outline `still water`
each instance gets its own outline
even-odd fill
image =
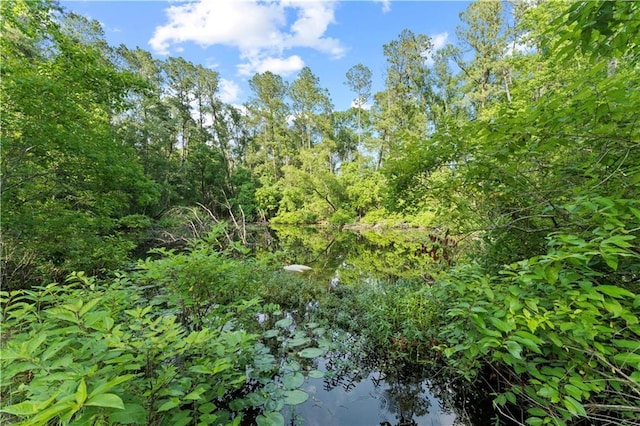
[[[315,362],[314,368],[325,373],[323,378],[306,378],[302,388],[310,397],[305,403],[284,409],[283,414],[289,425],[408,426],[490,425],[495,424],[495,414],[492,410],[490,392],[480,386],[471,387],[461,379],[447,376],[441,367],[400,359],[370,348],[357,336],[347,333],[334,332],[334,339],[340,342],[339,349],[330,351]],[[388,283],[403,279],[428,281],[432,270],[444,267],[442,262],[435,262],[430,247],[434,244],[427,231],[376,231],[358,232],[336,231],[320,228],[280,227],[256,232],[253,239],[259,250],[280,253],[282,264],[302,264],[314,268],[304,276],[318,284],[335,290],[355,282]],[[435,255],[443,256],[442,250]]]
[[[294,408],[288,414],[290,418],[300,419],[304,425],[314,426],[337,425],[454,425],[457,417],[450,411],[442,408],[439,400],[429,392],[427,381],[412,387],[400,383],[391,384],[387,382],[383,373],[373,371],[359,381],[348,386],[333,387],[327,386],[327,379],[309,379],[303,388],[310,395],[310,399],[302,405]],[[320,367],[325,367],[322,361]]]

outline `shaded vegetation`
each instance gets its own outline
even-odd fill
[[[284,424],[283,407],[302,404],[309,396],[299,389],[307,374],[319,375],[315,358],[339,349],[324,326],[331,324],[393,360],[446,369],[448,376],[475,383],[489,375],[493,402],[502,420],[528,425],[593,423],[637,425],[640,402],[640,217],[639,82],[640,2],[475,2],[463,13],[457,33],[461,43],[435,52],[430,37],[406,30],[383,47],[387,62],[384,91],[370,94],[370,69],[359,63],[346,76],[358,107],[335,112],[328,92],[308,67],[290,83],[270,72],[255,75],[250,83],[253,94],[243,110],[220,101],[218,73],[176,57],[160,61],[144,50],[108,46],[99,24],[61,9],[54,1],[2,1],[1,75],[2,335],[1,420],[29,424],[237,424],[254,421],[261,425]],[[301,228],[276,230],[282,250],[269,255],[251,247],[245,223],[255,221],[288,224],[358,225],[367,231],[335,237]],[[294,276],[274,271],[291,262],[326,262],[309,276]],[[421,226],[409,240],[379,229]],[[334,247],[356,247],[353,238],[362,243],[342,259],[324,257]],[[360,107],[371,97],[375,103],[369,112]]]

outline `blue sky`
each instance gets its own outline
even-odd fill
[[[110,45],[124,44],[132,48],[137,46],[150,51],[158,58],[181,56],[190,61],[215,69],[222,77],[221,94],[224,101],[239,105],[252,96],[247,82],[255,72],[272,71],[291,81],[303,66],[308,66],[319,77],[321,85],[329,90],[335,107],[341,110],[349,107],[354,96],[344,84],[346,71],[358,62],[368,66],[373,74],[373,92],[381,90],[384,84],[385,60],[382,51],[382,45],[395,39],[404,28],[431,36],[436,48],[455,41],[455,29],[459,22],[459,13],[467,8],[468,1],[331,1],[283,0],[258,1],[252,0],[194,0],[189,2],[173,1],[61,1],[66,9],[100,21]]]

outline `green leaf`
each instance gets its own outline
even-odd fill
[[[290,405],[298,405],[304,403],[310,397],[306,392],[299,390],[289,390],[284,392],[285,398],[285,404]]]
[[[611,253],[613,252],[606,251],[601,248],[600,253],[602,257],[610,268],[614,269],[612,270],[617,270],[618,266],[618,257],[616,253]]]
[[[91,406],[106,407],[111,408],[124,409],[124,405],[122,399],[117,395],[109,393],[105,393],[96,395],[88,400],[84,405]]]
[[[639,350],[640,346],[640,341],[632,340],[616,339],[612,340],[613,345],[617,347],[622,348],[634,350]]]
[[[4,412],[10,414],[21,416],[32,415],[38,413],[40,410],[40,403],[31,401],[25,401],[20,403],[0,408],[0,412]]]
[[[566,393],[578,400],[580,400],[582,395],[582,391],[577,387],[571,384],[566,384],[564,388]]]
[[[194,365],[189,368],[189,372],[200,374],[213,374],[212,369],[202,365]]]
[[[96,386],[93,390],[88,397],[91,398],[99,393],[103,393],[120,384],[132,379],[136,376],[132,374],[127,375],[119,376],[111,380],[106,383]]]
[[[308,358],[315,358],[320,356],[324,354],[324,350],[319,348],[306,348],[299,352],[298,353],[301,357]]]
[[[261,414],[256,418],[256,422],[258,426],[284,426],[285,422],[284,418],[281,413],[277,412],[269,412]]]
[[[539,417],[543,417],[547,416],[548,413],[544,410],[538,407],[534,407],[527,409],[527,411],[530,415]]]
[[[310,343],[310,339],[306,337],[298,337],[300,338],[295,338],[290,340],[285,343],[289,347],[293,347],[305,345]]]
[[[526,419],[526,424],[530,425],[535,426],[541,425],[543,423],[543,419],[542,419],[538,417],[530,417]]]
[[[600,285],[596,287],[596,290],[609,296],[616,298],[621,298],[626,297],[635,298],[636,296],[635,294],[625,289],[621,288],[617,286],[609,285]]]
[[[616,362],[622,366],[631,364],[635,364],[636,366],[640,366],[640,353],[626,352],[622,353],[618,353],[613,357]]]
[[[87,389],[85,380],[82,378],[77,388],[77,390],[75,396],[76,403],[80,406],[84,403],[87,398]]]
[[[517,335],[512,335],[510,339],[523,345],[529,349],[530,350],[536,353],[541,354],[542,352],[536,343],[531,339]],[[539,339],[535,338],[537,339],[535,340],[541,340]]]
[[[162,412],[170,410],[178,406],[180,403],[179,399],[174,397],[169,400],[165,401],[163,404],[162,403],[158,409],[158,412]]]
[[[312,370],[308,372],[308,377],[316,379],[322,378],[326,375],[321,371],[317,370]]]
[[[101,300],[101,298],[96,298],[92,300],[91,300],[85,304],[84,305],[80,310],[79,313],[79,317],[80,317],[84,316],[87,312],[97,305]]]
[[[587,415],[586,411],[583,405],[570,396],[565,396],[563,400],[564,405],[570,413],[574,415],[585,416]]]
[[[507,341],[505,345],[506,345],[507,349],[512,356],[517,359],[522,359],[521,354],[522,350],[522,346],[516,342],[514,341]]]
[[[275,337],[279,335],[280,331],[275,329],[271,329],[264,332],[262,336],[265,338],[270,338]]]
[[[109,420],[113,423],[118,424],[130,424],[147,425],[147,413],[143,406],[136,404],[125,404],[124,411],[116,411],[112,412],[109,416]]]
[[[512,330],[513,326],[503,321],[498,318],[492,317],[493,318],[489,318],[489,321],[499,330],[503,332],[508,332]]]
[[[299,371],[294,373],[290,373],[283,376],[281,380],[284,386],[288,389],[295,389],[301,386],[304,382],[304,377]]]
[[[275,323],[275,325],[276,327],[285,328],[289,327],[293,322],[294,321],[290,318],[283,318]]]
[[[538,390],[537,394],[550,400],[552,401],[550,402],[555,402],[559,401],[559,394],[558,390],[550,386],[546,385],[539,390]]]

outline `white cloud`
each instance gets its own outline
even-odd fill
[[[365,104],[360,105],[355,101],[357,100],[353,100],[350,105],[351,108],[360,108],[367,111],[371,109],[372,105],[373,104],[367,103],[363,103]]]
[[[433,50],[434,52],[443,48],[447,44],[448,36],[449,36],[447,32],[442,32],[444,33],[440,33],[430,36],[433,44]]]
[[[373,0],[377,3],[382,3],[382,9],[383,13],[387,13],[391,11],[391,0]]]
[[[304,61],[297,55],[293,55],[286,58],[270,57],[261,57],[258,54],[254,57],[247,58],[249,62],[238,65],[239,74],[249,76],[257,73],[261,73],[268,71],[284,76],[288,76],[293,74],[300,70],[304,67]]]
[[[431,40],[433,46],[431,52],[427,56],[426,62],[425,62],[427,66],[433,66],[434,63],[433,54],[447,45],[448,38],[449,36],[447,32],[439,33],[430,36]]]
[[[515,41],[516,42],[511,43],[507,46],[505,54],[508,56],[512,56],[518,54],[526,54],[530,53],[535,50],[535,49],[528,36],[528,34],[525,34]]]
[[[267,1],[251,0],[242,1],[230,0],[196,0],[189,3],[169,6],[166,11],[168,22],[164,25],[157,27],[149,43],[156,53],[168,54],[182,44],[190,42],[206,47],[218,44],[236,47],[240,52],[240,57],[246,61],[238,67],[241,74],[250,74],[267,70],[274,71],[295,72],[305,65],[298,55],[286,56],[285,51],[295,48],[307,48],[314,49],[335,58],[341,58],[346,50],[338,39],[325,36],[328,26],[335,22],[334,15],[336,5],[334,1],[284,0]],[[292,16],[292,11],[295,17],[292,23],[288,17]]]
[[[219,87],[220,89],[220,100],[225,103],[233,103],[238,101],[240,92],[241,90],[238,84],[231,80],[221,78]]]

